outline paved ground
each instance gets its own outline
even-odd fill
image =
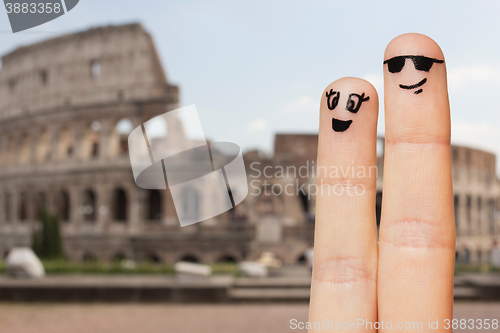
[[[33,332],[42,333],[130,333],[189,333],[193,332],[214,333],[269,333],[296,332],[302,330],[291,330],[289,323],[292,318],[302,321],[307,321],[308,306],[304,304],[266,304],[216,305],[192,305],[104,304],[81,305],[77,304],[14,304],[0,303],[0,332],[29,333]],[[494,319],[500,319],[500,303],[457,303],[455,307],[455,318],[478,319],[483,318]],[[463,330],[469,332],[486,332],[482,330]]]

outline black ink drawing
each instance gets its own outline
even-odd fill
[[[423,56],[407,55],[402,56],[397,56],[390,59],[384,61],[383,64],[388,64],[388,69],[390,73],[399,73],[403,68],[407,59],[412,59],[415,69],[420,71],[429,72],[429,71],[434,63],[443,63],[445,60],[440,60]],[[402,89],[412,90],[420,87],[427,82],[427,78],[425,78],[418,83],[411,85],[404,85],[400,84],[399,87]],[[421,93],[424,89],[419,89],[413,92],[417,94]]]
[[[338,104],[340,97],[340,92],[334,91],[331,88],[329,92],[326,92],[327,101],[327,105],[329,109],[330,110],[334,110],[335,108]]]
[[[360,95],[355,93],[351,93],[348,98],[346,105],[346,110],[352,113],[357,113],[360,108],[362,103],[369,100],[369,96],[365,96],[365,92]],[[331,90],[326,92],[327,104],[329,110],[334,110],[337,105],[338,105],[340,97],[340,92]],[[332,129],[336,132],[343,132],[349,128],[353,121],[351,120],[340,120],[332,117]]]
[[[349,96],[346,106],[346,110],[352,112],[352,113],[356,113],[358,112],[360,107],[361,107],[362,102],[368,101],[369,100],[369,96],[368,95],[365,99],[365,94],[360,95],[355,93],[351,93]]]
[[[352,120],[344,121],[338,119],[332,118],[332,129],[336,132],[343,132],[349,128],[352,123]]]

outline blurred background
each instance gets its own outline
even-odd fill
[[[422,1],[418,3],[354,1],[333,1],[308,4],[293,1],[259,2],[101,1],[83,0],[75,9],[55,20],[23,32],[11,34],[6,12],[0,10],[0,184],[0,321],[5,328],[19,332],[61,331],[89,332],[165,331],[165,324],[180,332],[278,332],[290,330],[290,319],[307,320],[315,214],[315,171],[319,102],[324,86],[343,76],[359,76],[371,82],[380,94],[379,138],[377,146],[377,224],[383,196],[384,122],[382,65],[384,48],[393,37],[406,32],[424,33],[439,43],[446,57],[452,118],[452,160],[457,238],[455,293],[457,318],[476,319],[497,317],[500,312],[500,165],[495,158],[500,154],[500,115],[496,98],[500,84],[499,2],[483,1],[467,4]],[[235,208],[201,223],[181,228],[170,190],[146,190],[135,185],[129,158],[128,136],[132,130],[157,115],[195,103],[207,141],[234,141],[242,148],[250,194]],[[186,192],[183,209],[192,216],[200,214],[200,193]],[[158,140],[185,130],[181,123],[175,129],[158,122],[153,125]]]

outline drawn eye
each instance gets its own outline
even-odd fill
[[[359,110],[361,106],[362,102],[370,100],[368,95],[365,99],[365,94],[360,95],[355,93],[351,93],[348,98],[348,100],[346,106],[346,110],[356,114]]]
[[[388,69],[390,73],[396,73],[400,72],[403,68],[405,64],[405,57],[401,56],[397,56],[383,62],[388,64]]]
[[[429,72],[429,71],[433,64],[433,59],[427,57],[421,56],[416,56],[413,58],[413,62],[416,69],[422,71]]]
[[[340,97],[340,92],[336,91],[334,91],[331,88],[329,92],[326,92],[327,104],[329,110],[334,110],[335,108],[338,104]]]

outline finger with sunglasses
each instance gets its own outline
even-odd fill
[[[318,149],[315,248],[309,318],[310,323],[323,323],[321,327],[314,326],[308,332],[322,332],[326,323],[342,323],[340,327],[328,326],[329,330],[357,332],[394,331],[403,332],[428,330],[429,320],[439,322],[439,328],[432,331],[444,331],[444,319],[453,319],[453,278],[455,247],[455,233],[450,153],[450,115],[444,58],[439,46],[430,38],[417,34],[404,34],[391,41],[385,51],[384,68],[386,131],[382,216],[378,244],[375,211],[376,179],[369,171],[376,163],[377,96],[373,87],[361,79],[346,78],[335,81],[325,90],[321,101]],[[347,99],[353,92],[363,97],[356,100],[365,100],[356,112]],[[421,322],[423,326],[419,329],[408,329],[397,324]],[[357,170],[338,175],[323,170]],[[335,120],[349,122],[349,126],[335,126]],[[362,186],[366,191],[356,193],[357,186]],[[358,325],[361,319],[364,323],[371,322],[372,326]],[[360,174],[359,170],[368,171]]]
[[[455,252],[455,230],[450,152],[450,112],[447,88],[446,69],[442,52],[438,45],[429,37],[418,34],[405,34],[392,40],[387,47],[384,55],[385,125],[385,151],[382,213],[379,235],[378,287],[378,320],[394,322],[421,322],[428,326],[429,320],[440,322],[438,331],[444,331],[443,320],[453,318],[453,279]],[[424,80],[424,84],[411,89],[406,88]],[[401,67],[401,58],[406,61]],[[411,331],[403,329],[397,332]],[[390,331],[382,328],[381,332]]]

